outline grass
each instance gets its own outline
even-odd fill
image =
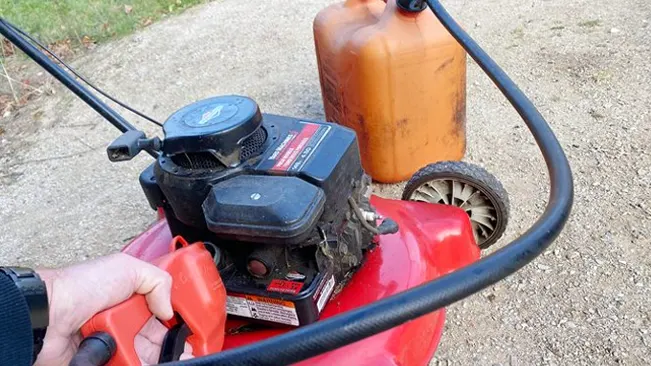
[[[180,12],[190,7],[211,0],[0,0],[0,14],[14,24],[33,35],[46,44],[53,44],[61,42],[69,43],[73,46],[85,45],[127,35],[140,28],[148,25],[168,15]]]
[[[124,36],[169,15],[178,13],[195,5],[214,0],[0,0],[0,16],[27,32],[46,45],[61,57],[65,59],[75,55],[77,48],[91,48],[97,43]],[[33,96],[43,93],[36,81],[19,79],[14,70],[6,70],[6,58],[16,53],[26,57],[0,35],[0,120],[26,104]]]

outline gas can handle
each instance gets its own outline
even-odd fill
[[[85,338],[97,332],[102,332],[108,334],[112,338],[116,345],[114,354],[107,364],[114,365],[135,366],[140,365],[140,361],[135,349],[134,340],[147,321],[151,318],[152,314],[149,309],[144,295],[135,295],[127,300],[111,308],[97,314],[81,327],[81,333]]]
[[[201,242],[189,244],[181,237],[175,237],[170,245],[171,252],[155,260],[153,264],[166,271],[172,276],[172,291],[171,295],[172,307],[177,317],[162,323],[169,329],[183,322],[191,332],[186,341],[192,345],[194,356],[203,356],[221,351],[224,339],[226,315],[226,291],[211,254]],[[135,295],[127,300],[94,316],[80,329],[84,337],[100,332],[110,335],[116,343],[114,355],[106,365],[132,366],[141,364],[134,346],[134,339],[148,320],[153,316],[143,295]]]

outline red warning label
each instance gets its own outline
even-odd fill
[[[267,291],[282,293],[292,294],[294,295],[298,294],[303,286],[303,283],[299,282],[275,279],[267,286]]]
[[[328,133],[331,127],[329,126],[316,123],[304,122],[296,123],[296,129],[289,131],[280,144],[276,147],[274,151],[266,160],[274,165],[268,169],[274,171],[297,171],[302,168],[313,154],[316,149]]]

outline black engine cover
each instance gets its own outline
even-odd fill
[[[260,235],[260,222],[240,222],[237,232],[227,229],[232,218],[220,223],[224,217],[237,212],[235,201],[230,198],[229,207],[230,212],[218,213],[211,210],[208,202],[204,203],[214,186],[240,175],[260,176],[295,177],[321,190],[326,199],[322,211],[305,211],[306,214],[320,216],[320,220],[332,222],[348,211],[347,197],[351,196],[365,174],[362,167],[355,133],[350,129],[330,123],[309,121],[263,113],[261,128],[267,138],[260,145],[261,154],[252,157],[235,167],[227,168],[217,162],[207,163],[211,154],[196,152],[191,157],[185,154],[162,156],[148,169],[143,172],[140,181],[152,207],[165,207],[179,222],[196,230],[209,230],[205,217],[210,217],[212,232],[218,237],[231,238],[236,234],[241,240],[256,241],[255,237]],[[269,237],[261,236],[258,242],[265,243],[269,238],[276,243],[283,235],[277,234],[284,229],[285,223],[277,220],[277,233]],[[286,189],[295,189],[294,179],[275,181],[279,188],[287,184]],[[199,163],[188,160],[201,155],[202,164],[211,168],[192,168]],[[251,198],[242,196],[240,210],[246,210]],[[287,205],[294,204],[295,199],[290,195],[284,195]],[[285,237],[287,244],[295,243],[301,239]],[[305,221],[314,224],[313,217]],[[296,194],[307,194],[299,189]],[[248,224],[249,233],[245,233]]]
[[[263,176],[241,175],[228,180],[222,181],[214,185],[203,205],[203,209],[209,230],[214,233],[219,233],[220,237],[249,242],[260,242],[272,244],[298,244],[310,237],[312,229],[323,212],[326,200],[322,189],[296,177]]]
[[[348,199],[353,198],[362,210],[372,212],[368,198],[370,179],[363,170],[356,136],[353,130],[334,124],[260,113],[256,103],[247,97],[227,96],[200,101],[184,108],[170,117],[163,128],[166,134],[162,153],[157,160],[141,174],[140,181],[152,208],[163,209],[173,236],[180,235],[190,242],[213,242],[221,252],[218,266],[229,295],[228,314],[289,325],[304,325],[317,320],[325,303],[338,286],[345,283],[350,273],[361,265],[364,251],[372,246],[374,234],[367,226],[376,226],[374,222],[362,223],[363,215],[355,215]]]

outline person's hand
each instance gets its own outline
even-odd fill
[[[36,270],[46,283],[49,300],[49,323],[42,350],[37,358],[36,365],[68,365],[74,355],[81,340],[80,327],[94,315],[126,300],[135,294],[144,294],[150,310],[158,319],[169,320],[174,316],[171,304],[171,288],[172,278],[168,273],[155,266],[123,253],[119,253],[59,269]],[[167,329],[153,316],[141,330],[134,343],[137,352],[143,364],[157,364],[161,345]],[[191,358],[191,349],[188,344],[182,359]]]

